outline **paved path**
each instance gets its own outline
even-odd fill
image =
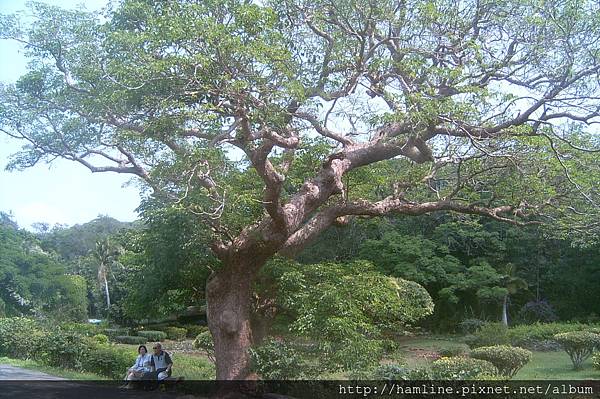
[[[0,380],[64,380],[66,379],[47,374],[42,372],[24,369],[22,368],[4,364],[0,364]]]
[[[103,399],[176,399],[185,397],[172,392],[162,392],[158,391],[146,392],[139,390],[122,391],[118,387],[123,381],[89,381],[69,380],[41,372],[4,364],[0,364],[0,399]]]

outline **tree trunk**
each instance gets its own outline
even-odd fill
[[[253,341],[251,322],[251,303],[252,285],[256,274],[264,262],[256,262],[256,257],[236,257],[236,259],[223,265],[221,269],[207,282],[206,292],[207,302],[207,320],[214,342],[217,380],[239,380],[246,379],[250,373],[250,359],[248,351]]]
[[[508,302],[508,295],[505,295],[503,300],[502,313],[502,323],[506,326],[508,326],[508,314],[507,310]]]
[[[110,304],[111,306],[110,299],[108,285],[108,283],[106,275],[104,275],[104,285],[106,298],[107,306],[107,310],[110,310]]]

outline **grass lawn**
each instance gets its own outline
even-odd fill
[[[445,336],[440,337],[434,336],[425,336],[423,337],[406,337],[398,341],[399,349],[395,354],[398,360],[390,359],[393,362],[404,364],[410,368],[424,367],[431,363],[436,358],[439,351],[446,349],[461,349],[466,352],[469,348],[466,344],[462,343],[458,337],[456,338]]]
[[[47,366],[32,360],[27,360],[15,359],[4,357],[0,357],[0,363],[31,370],[34,370],[42,372],[55,376],[73,380],[106,380],[109,378],[92,373],[84,372],[80,372]]]
[[[517,373],[514,379],[527,380],[535,380],[539,379],[556,380],[560,379],[567,380],[593,379],[595,380],[600,379],[600,371],[593,368],[590,358],[583,365],[583,369],[577,371],[573,370],[573,365],[567,353],[563,351],[555,352],[533,352],[532,359],[526,366]]]
[[[173,368],[172,375],[175,377],[183,376],[187,380],[210,380],[215,379],[216,375],[214,365],[204,356],[193,354],[189,354],[172,351],[166,345],[164,349],[171,354],[173,362]],[[130,349],[135,354],[139,345],[117,344],[117,346]]]
[[[600,371],[593,368],[590,358],[583,365],[583,369],[577,371],[573,370],[573,365],[567,353],[563,351],[541,352],[534,351],[530,362],[519,371],[513,379],[520,380],[571,380],[600,379]],[[435,352],[443,349],[468,348],[464,343],[460,342],[460,337],[426,337],[405,338],[399,342],[400,348],[388,361],[406,365],[411,368],[420,367],[425,367],[433,361]]]

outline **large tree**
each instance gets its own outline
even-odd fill
[[[95,172],[112,172],[136,175],[156,200],[187,210],[213,229],[212,250],[221,263],[207,281],[208,321],[215,344],[218,379],[238,379],[247,377],[252,333],[250,300],[253,281],[267,260],[278,254],[292,257],[329,226],[358,216],[413,215],[444,211],[481,215],[516,225],[552,221],[595,236],[599,228],[590,211],[598,205],[598,134],[592,129],[599,120],[600,14],[597,2],[578,0],[392,0],[182,1],[125,0],[113,9],[106,9],[103,16],[33,3],[33,20],[22,21],[15,15],[1,17],[1,36],[25,43],[30,71],[15,84],[1,87],[0,130],[27,143],[7,166],[17,170],[59,157],[75,161]]]

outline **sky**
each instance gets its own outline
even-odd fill
[[[114,173],[98,173],[94,174],[83,166],[66,160],[56,160],[50,164],[39,164],[24,171],[9,172],[4,170],[10,156],[22,146],[21,142],[0,133],[0,211],[11,213],[20,227],[31,228],[31,223],[44,222],[53,225],[57,223],[72,225],[84,223],[100,215],[108,215],[122,221],[134,221],[137,217],[135,210],[139,204],[139,194],[135,186],[121,187],[132,178]],[[0,82],[5,83],[14,83],[26,70],[26,62],[21,48],[17,43],[0,39]],[[107,0],[63,0],[59,1],[43,0],[43,2],[65,8],[74,8],[82,4],[89,10],[97,10],[106,5]],[[27,10],[26,0],[0,0],[0,15]]]

